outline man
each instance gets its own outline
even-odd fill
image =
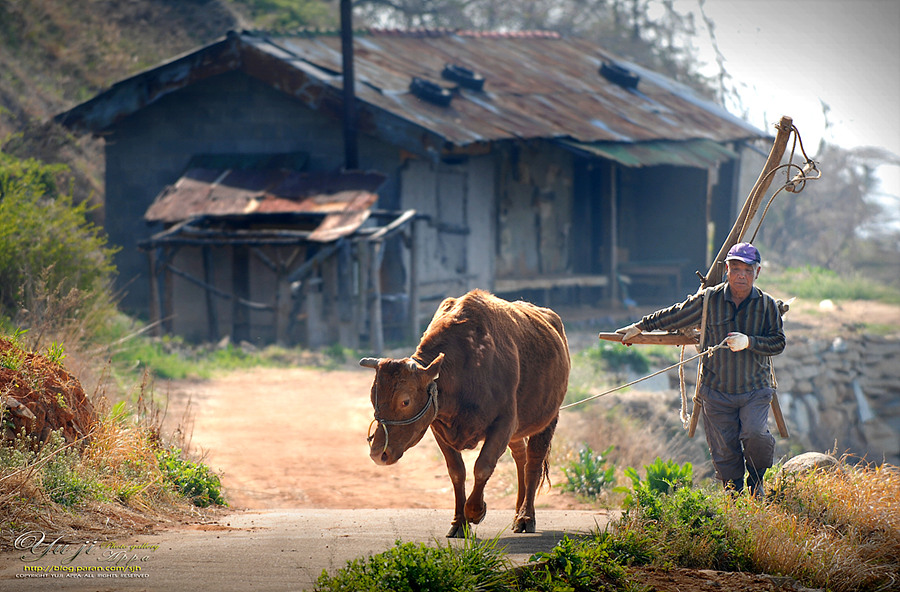
[[[726,281],[689,297],[686,301],[647,315],[639,322],[619,329],[625,344],[643,331],[677,329],[700,325],[706,327],[701,342],[705,349],[724,342],[726,346],[702,358],[697,396],[700,400],[704,427],[717,477],[728,490],[743,490],[746,467],[748,489],[759,497],[763,491],[761,484],[764,473],[774,462],[775,439],[767,428],[768,411],[774,392],[771,369],[768,358],[781,353],[786,345],[779,305],[772,297],[753,285],[760,272],[760,253],[751,243],[738,243],[730,249],[726,258]]]

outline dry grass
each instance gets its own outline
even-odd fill
[[[777,480],[771,503],[761,503],[751,499],[741,499],[725,508],[736,536],[747,540],[747,552],[758,570],[768,573],[790,575],[810,585],[835,591],[876,590],[896,589],[900,582],[900,469],[887,465],[852,465],[842,462],[838,469],[820,470],[797,476],[782,476]]]
[[[102,391],[95,392],[92,398],[100,417],[86,438],[66,444],[61,438],[51,438],[40,447],[26,437],[0,446],[0,549],[8,547],[16,534],[30,530],[40,530],[75,539],[87,536],[100,540],[122,534],[149,531],[168,524],[207,521],[216,515],[216,509],[201,510],[175,491],[160,469],[158,453],[166,445],[159,430],[165,415],[152,399],[152,391],[145,380],[141,386],[137,405],[130,410],[123,404],[111,406]],[[168,445],[180,446],[184,443],[177,438],[169,440]],[[179,427],[176,435],[190,432]]]

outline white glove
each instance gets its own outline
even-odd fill
[[[749,338],[747,335],[737,332],[732,332],[727,335],[725,342],[728,347],[734,352],[743,350],[749,347]]]
[[[616,330],[616,333],[623,334],[622,342],[626,343],[642,333],[642,330],[636,324],[632,324],[625,327]]]

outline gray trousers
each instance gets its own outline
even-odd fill
[[[699,394],[702,404],[702,415],[706,436],[717,478],[725,482],[743,480],[746,469],[752,475],[762,475],[774,462],[775,439],[767,427],[768,412],[774,391],[770,387],[739,394],[726,394],[701,384]]]

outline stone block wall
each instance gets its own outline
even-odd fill
[[[900,466],[900,335],[887,336],[864,334],[857,336],[826,339],[788,337],[788,343],[784,353],[774,358],[779,400],[792,441],[804,449],[823,452],[835,449],[838,455],[848,453],[874,463],[887,463]],[[697,369],[690,364],[685,373],[692,394]],[[677,372],[669,376],[677,389]]]

